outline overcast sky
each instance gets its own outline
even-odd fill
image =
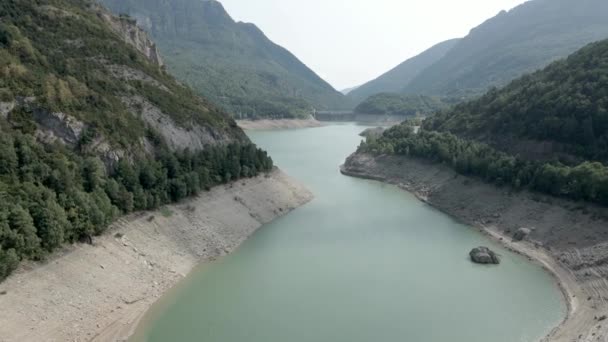
[[[503,10],[509,10],[526,0],[220,0],[235,20],[254,23],[263,30],[270,39],[288,49],[323,78],[339,90],[364,83],[375,78],[405,60],[444,40],[464,36],[474,27]]]

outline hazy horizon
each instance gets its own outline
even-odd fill
[[[423,3],[415,0],[378,0],[374,1],[332,0],[287,1],[281,0],[258,0],[254,3],[249,0],[219,0],[235,20],[254,23],[274,42],[288,49],[320,76],[338,90],[357,86],[374,79],[409,58],[442,41],[466,36],[470,30],[504,10],[509,10],[527,0],[464,0],[457,2],[441,0],[428,0]]]

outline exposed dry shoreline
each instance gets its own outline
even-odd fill
[[[241,129],[246,130],[259,130],[282,129],[305,128],[321,127],[323,124],[313,118],[308,119],[281,119],[273,120],[269,119],[255,120],[237,120],[237,123]]]
[[[183,278],[199,263],[213,260],[234,250],[260,226],[310,201],[313,195],[301,185],[276,168],[272,173],[252,179],[239,181],[230,185],[217,187],[199,197],[153,212],[139,213],[119,220],[106,235],[96,238],[93,246],[77,245],[67,248],[43,264],[24,265],[0,286],[0,305],[0,341],[121,341],[130,336],[145,312],[156,300]]]
[[[608,209],[592,205],[586,205],[527,192],[513,192],[484,183],[479,180],[462,176],[445,166],[411,158],[395,156],[382,156],[376,157],[366,154],[353,154],[341,169],[347,175],[395,184],[412,193],[422,200],[467,224],[472,225],[515,252],[525,255],[532,261],[537,262],[554,275],[563,293],[568,306],[568,315],[561,324],[550,332],[542,341],[550,342],[595,341],[608,341],[608,319],[604,320],[608,312]],[[513,242],[512,235],[520,227],[534,228],[526,242]]]

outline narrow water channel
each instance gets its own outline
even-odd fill
[[[216,263],[198,269],[168,297],[156,306],[139,329],[136,340],[157,341],[250,342],[364,342],[387,341],[437,342],[533,342],[541,338],[564,317],[566,309],[560,293],[551,276],[538,267],[490,242],[481,234],[417,200],[414,196],[389,185],[341,176],[337,168],[362,140],[358,135],[365,127],[343,124],[310,129],[258,132],[250,133],[251,139],[271,154],[279,167],[308,186],[317,196],[313,202],[262,228],[237,251]],[[485,267],[469,263],[467,252],[478,245],[489,245],[502,253],[503,261],[499,267]]]

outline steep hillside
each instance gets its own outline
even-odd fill
[[[437,98],[420,95],[405,95],[389,93],[382,93],[371,96],[356,107],[354,111],[358,114],[388,115],[399,116],[425,116],[446,108],[447,105]]]
[[[541,68],[558,59],[563,58],[589,43],[608,38],[608,3],[604,0],[531,0],[507,12],[504,11],[474,29],[445,55],[441,60],[415,77],[405,89],[405,93],[448,96],[457,98],[481,95],[491,86],[504,86],[510,81],[524,74]]]
[[[458,105],[452,110],[444,112],[426,121],[424,125],[426,129],[452,132],[456,135],[489,143],[499,149],[535,159],[561,159],[565,162],[586,159],[608,161],[608,40],[591,44],[565,59],[552,64],[545,69],[518,79],[502,89],[490,91],[478,100]]]
[[[235,22],[226,12],[220,3],[215,1],[187,0],[99,0],[117,14],[127,14],[134,18],[153,36],[165,58],[169,70],[181,80],[192,86],[198,93],[208,97],[239,118],[262,116],[269,117],[296,117],[310,115],[313,109],[338,109],[347,107],[347,99],[318,76],[288,51],[272,42],[254,24]]]
[[[362,145],[360,151],[378,154],[386,153],[420,157],[448,165],[460,173],[479,177],[486,181],[500,185],[509,185],[516,189],[528,188],[543,193],[608,205],[608,137],[608,39],[585,47],[565,60],[556,62],[543,70],[520,78],[501,90],[493,90],[477,100],[462,104],[426,120],[417,134],[409,122],[386,131],[382,137]]]
[[[150,209],[197,193],[214,185],[272,169],[272,160],[262,151],[253,146],[229,116],[175,81],[161,66],[161,60],[153,43],[127,18],[116,18],[97,5],[85,0],[4,0],[0,5],[0,281],[23,259],[39,260],[66,242],[91,241],[91,236],[99,234],[118,216],[136,210]]]
[[[413,79],[424,70],[438,61],[451,49],[459,42],[459,39],[453,39],[438,44],[432,47],[420,54],[407,60],[388,72],[348,93],[348,97],[352,99],[356,102],[360,102],[364,100],[368,97],[375,94],[388,92],[391,93],[400,93],[409,83]]]

